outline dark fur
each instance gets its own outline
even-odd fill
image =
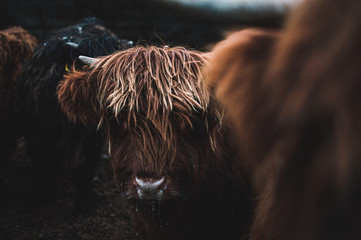
[[[250,239],[262,240],[267,239],[361,239],[361,149],[360,145],[361,139],[361,99],[360,95],[361,83],[361,59],[360,48],[361,4],[357,1],[308,0],[292,13],[285,31],[273,49],[269,46],[271,55],[260,56],[256,64],[260,66],[261,74],[255,71],[245,78],[240,78],[242,69],[232,72],[239,63],[251,56],[245,56],[239,51],[227,51],[227,64],[218,60],[224,59],[223,48],[219,48],[212,62],[220,64],[216,75],[209,75],[218,90],[228,94],[222,94],[227,108],[237,125],[239,134],[247,143],[250,159],[261,166],[266,166],[265,187],[260,199]],[[249,38],[242,47],[247,48],[254,45],[254,38]],[[238,44],[242,41],[240,37],[234,44]],[[211,64],[210,71],[214,73]]]
[[[57,186],[56,181],[61,178],[62,172],[65,174],[70,170],[74,179],[78,194],[76,204],[80,203],[78,199],[87,189],[94,174],[95,168],[103,146],[103,140],[94,127],[87,127],[82,124],[70,122],[62,112],[57,102],[56,91],[57,86],[68,68],[82,66],[79,62],[75,61],[80,54],[86,54],[90,56],[102,56],[129,46],[125,40],[120,40],[111,32],[95,19],[84,19],[79,23],[57,31],[35,49],[33,56],[25,67],[21,79],[21,88],[24,100],[18,103],[23,113],[23,129],[29,155],[36,165],[39,172],[40,181],[44,184],[44,190],[51,198]],[[78,48],[72,48],[64,43],[71,42],[79,44]]]
[[[251,211],[250,194],[240,162],[236,160],[238,156],[234,147],[234,139],[222,123],[219,110],[203,83],[200,72],[205,60],[200,53],[179,48],[138,47],[101,58],[90,70],[70,73],[61,84],[58,93],[59,101],[63,109],[70,118],[104,126],[108,134],[115,177],[123,197],[129,200],[137,239],[240,239],[248,230]],[[166,176],[167,188],[158,200],[141,200],[133,183],[136,176],[155,178]]]
[[[0,159],[9,160],[15,148],[16,140],[19,136],[19,132],[17,124],[18,118],[16,115],[16,100],[18,96],[17,91],[17,81],[22,69],[23,65],[31,56],[37,40],[25,30],[19,27],[13,27],[0,32],[0,134]]]

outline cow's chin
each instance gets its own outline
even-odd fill
[[[150,196],[143,193],[142,192],[142,191],[136,188],[132,188],[127,191],[126,196],[127,199],[133,201],[151,202],[158,201],[165,201],[170,199],[170,198],[166,192],[167,191],[161,190],[154,195],[155,196]]]

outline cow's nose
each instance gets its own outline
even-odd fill
[[[165,177],[160,178],[156,179],[152,178],[141,178],[135,177],[135,182],[137,186],[137,190],[138,194],[141,199],[155,200],[156,199],[160,200],[164,190],[165,190],[166,186],[166,184]]]

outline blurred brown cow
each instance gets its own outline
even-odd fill
[[[209,81],[215,88],[219,98],[223,102],[235,124],[251,165],[255,171],[255,175],[261,185],[260,199],[250,239],[361,239],[361,126],[361,50],[361,5],[359,1],[310,0],[305,2],[290,15],[284,34],[273,37],[261,31],[249,30],[237,33],[215,48],[208,70]]]
[[[31,35],[25,30],[20,27],[12,27],[5,30],[0,31],[0,159],[8,160],[12,155],[19,132],[18,131],[16,122],[18,121],[15,110],[17,95],[17,79],[21,72],[24,63],[32,56],[33,50],[37,42],[36,38]]]

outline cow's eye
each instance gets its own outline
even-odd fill
[[[193,132],[191,128],[187,127],[183,129],[181,129],[180,134],[181,137],[184,142],[189,143],[190,143],[192,138],[192,134]]]
[[[181,139],[182,137],[183,142],[188,143],[189,143],[189,142],[186,137],[182,136]]]

